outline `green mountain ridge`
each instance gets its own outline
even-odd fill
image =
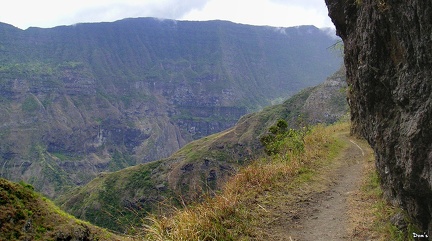
[[[1,178],[0,179],[0,240],[54,240],[58,241],[77,240],[124,240],[124,239],[103,229],[94,226],[86,222],[80,221],[65,213],[41,195],[34,191],[32,186],[24,183],[16,184]]]
[[[259,140],[277,120],[282,119],[287,120],[290,128],[318,123],[331,123],[339,119],[349,111],[345,98],[345,91],[346,87],[344,71],[342,68],[319,86],[303,90],[282,104],[268,107],[259,112],[249,114],[241,118],[234,127],[189,143],[168,158],[146,164],[142,164],[112,173],[103,173],[86,185],[62,196],[57,202],[66,210],[76,216],[103,227],[122,232],[126,231],[130,226],[135,227],[141,224],[143,218],[149,213],[163,213],[171,211],[167,207],[175,206],[199,200],[203,194],[215,192],[220,189],[229,178],[236,173],[239,168],[246,165],[255,158],[264,155],[264,150]]]
[[[34,28],[22,30],[6,24],[0,24],[0,176],[15,181],[24,180],[32,184],[36,189],[53,198],[76,186],[85,184],[102,172],[119,170],[126,167],[167,157],[190,141],[224,130],[234,125],[240,117],[249,112],[266,106],[276,99],[284,99],[306,87],[316,85],[340,66],[341,58],[327,49],[335,40],[324,32],[312,26],[304,26],[296,28],[279,28],[250,26],[221,21],[190,22],[150,19],[127,19],[111,23],[81,24],[46,29]]]

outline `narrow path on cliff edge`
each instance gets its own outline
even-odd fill
[[[361,240],[356,238],[355,214],[363,211],[351,203],[355,196],[360,190],[365,174],[364,168],[369,161],[369,164],[373,161],[373,152],[365,141],[349,136],[348,132],[337,133],[337,138],[345,145],[342,150],[331,163],[320,168],[314,172],[314,176],[311,180],[300,183],[291,189],[287,190],[284,195],[278,195],[277,199],[284,200],[283,202],[277,201],[278,205],[270,208],[271,212],[275,213],[273,221],[267,227],[266,235],[269,240],[305,241],[318,240],[328,241],[351,240]]]
[[[348,148],[343,151],[341,155],[337,160],[341,166],[334,170],[336,175],[328,190],[321,193],[311,204],[307,204],[309,211],[306,216],[299,219],[298,225],[293,231],[291,235],[291,240],[349,240],[351,237],[349,230],[349,206],[348,201],[349,195],[355,192],[361,185],[363,159],[365,155],[363,148],[358,145],[355,141],[350,139]],[[346,142],[348,138],[344,138]]]

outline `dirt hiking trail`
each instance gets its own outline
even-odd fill
[[[364,237],[356,237],[355,216],[357,212],[362,212],[361,207],[356,207],[352,201],[360,190],[362,181],[365,175],[364,168],[367,162],[373,160],[373,156],[372,151],[365,141],[356,139],[345,132],[339,133],[337,137],[343,142],[345,146],[332,163],[321,168],[315,172],[312,180],[299,184],[282,195],[277,195],[273,198],[274,202],[266,207],[269,213],[266,219],[267,225],[264,237],[268,240],[306,241],[317,240],[329,241],[356,240],[365,240]]]
[[[350,140],[350,146],[345,150],[339,158],[341,166],[335,171],[337,177],[331,184],[328,190],[320,194],[317,201],[309,204],[309,211],[307,216],[299,220],[299,225],[293,231],[291,235],[291,240],[331,240],[336,241],[341,240],[349,240],[351,235],[348,230],[349,216],[347,212],[349,209],[348,198],[350,194],[353,194],[360,185],[362,178],[363,157],[365,157],[364,150],[354,141]]]

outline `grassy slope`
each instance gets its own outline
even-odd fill
[[[305,139],[305,151],[298,155],[289,151],[279,156],[258,159],[239,171],[237,175],[231,178],[221,192],[213,197],[209,197],[206,202],[175,210],[171,216],[153,216],[149,218],[153,223],[147,226],[142,235],[148,240],[268,240],[268,234],[273,222],[285,214],[273,213],[275,209],[269,207],[280,205],[288,205],[295,209],[295,199],[290,198],[321,190],[323,180],[327,179],[325,172],[330,172],[339,165],[336,161],[339,154],[346,149],[347,145],[339,136],[341,132],[348,132],[349,123],[340,123],[329,127],[316,126]],[[407,230],[398,230],[390,220],[393,216],[401,211],[386,201],[381,190],[374,166],[373,152],[364,140],[356,140],[363,148],[367,149],[363,172],[362,186],[349,197],[349,231],[351,235],[351,240],[413,240],[412,232],[421,233],[407,221]],[[286,161],[288,155],[290,161]]]
[[[86,222],[77,219],[62,211],[51,202],[37,193],[33,191],[33,187],[27,184],[22,184],[13,183],[4,179],[0,179],[0,240],[100,240],[126,240],[126,239],[94,226]]]
[[[0,23],[0,123],[0,154],[1,176],[11,180],[26,180],[47,196],[54,197],[71,187],[87,183],[101,171],[115,171],[135,164],[166,157],[188,141],[232,125],[244,112],[246,107],[255,110],[269,104],[271,100],[289,95],[307,86],[314,85],[337,67],[341,59],[325,49],[335,41],[330,37],[312,26],[284,29],[285,35],[277,29],[266,27],[257,27],[218,21],[203,22],[179,21],[160,21],[156,19],[128,19],[111,23],[82,24],[45,29],[35,28],[22,30]],[[188,131],[191,127],[197,128],[192,134]]]
[[[178,204],[180,200],[186,201],[195,200],[202,194],[210,190],[217,190],[239,167],[244,165],[257,156],[262,155],[262,149],[258,137],[267,132],[268,128],[279,118],[292,119],[300,114],[298,111],[313,89],[307,89],[283,104],[267,108],[260,112],[247,115],[241,118],[236,126],[223,132],[212,135],[190,143],[174,154],[169,158],[150,163],[127,168],[117,172],[101,174],[88,184],[69,193],[58,200],[64,209],[78,217],[88,220],[97,225],[119,231],[124,231],[140,222],[141,218],[146,216],[148,212],[159,212],[165,204]]]
[[[313,131],[304,138],[305,148],[301,155],[288,149],[281,154],[270,158],[260,158],[241,170],[226,184],[221,193],[205,202],[192,207],[177,211],[173,217],[152,217],[153,225],[147,227],[147,238],[151,240],[247,240],[261,237],[259,227],[263,217],[258,215],[263,208],[259,202],[259,198],[272,193],[292,182],[307,182],[311,177],[313,168],[328,163],[340,150],[344,146],[331,133],[343,127],[339,125],[328,128],[320,126],[314,127]]]
[[[225,182],[243,166],[263,155],[263,150],[258,138],[267,132],[270,126],[274,124],[279,118],[287,120],[290,128],[310,122],[305,111],[305,103],[311,104],[311,95],[314,103],[318,102],[323,104],[328,102],[328,98],[322,98],[318,96],[341,96],[340,87],[325,84],[320,86],[304,90],[283,103],[266,108],[259,112],[243,116],[234,127],[190,143],[168,158],[148,164],[140,165],[112,173],[108,173],[100,175],[86,186],[77,189],[57,200],[63,208],[76,216],[101,226],[119,231],[124,231],[140,222],[141,218],[146,217],[148,212],[153,213],[165,212],[165,206],[199,200],[203,193],[212,192],[221,188]],[[331,113],[344,113],[345,107],[336,106],[331,108],[330,102],[325,108],[338,110]],[[314,120],[318,119],[313,115]],[[298,117],[303,115],[303,119]]]

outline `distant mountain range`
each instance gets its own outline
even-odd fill
[[[348,113],[348,105],[346,101],[346,86],[345,70],[341,69],[318,86],[305,89],[281,104],[270,106],[260,111],[243,116],[234,127],[189,143],[168,158],[135,166],[111,173],[102,173],[88,184],[67,193],[56,201],[67,211],[79,218],[89,221],[96,225],[120,232],[124,232],[130,226],[140,226],[147,215],[169,212],[173,206],[197,202],[202,197],[203,193],[213,193],[221,189],[229,178],[236,174],[239,169],[246,166],[258,158],[265,155],[264,148],[260,142],[260,137],[269,133],[269,129],[281,119],[287,120],[289,128],[305,128],[312,124],[322,123],[326,124],[335,122]]]
[[[12,180],[24,180],[34,185],[36,189],[51,197],[57,196],[73,187],[87,183],[101,172],[118,170],[126,167],[167,157],[190,141],[221,131],[234,125],[240,117],[247,113],[282,100],[307,87],[316,85],[340,67],[342,57],[328,49],[336,42],[334,37],[312,26],[289,28],[257,27],[222,21],[194,22],[140,18],[123,20],[111,23],[78,24],[47,29],[33,28],[22,30],[7,24],[0,24],[0,176]]]

